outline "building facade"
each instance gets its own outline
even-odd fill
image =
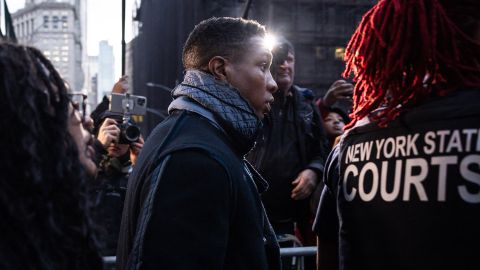
[[[98,75],[97,79],[98,83],[97,90],[97,102],[100,103],[104,96],[109,95],[115,82],[114,56],[113,51],[113,47],[108,42],[104,40],[105,41],[100,41],[99,45],[98,66]]]
[[[82,61],[85,57],[85,53],[83,49],[83,37],[80,19],[79,9],[81,5],[81,1],[77,0],[66,0],[62,1],[46,0],[27,0],[24,8],[19,10],[12,15],[14,25],[17,36],[18,42],[25,45],[33,46],[41,50],[48,59],[52,62],[63,78],[67,81],[74,92],[79,92],[83,90],[84,82],[84,74],[82,66]]]
[[[88,56],[85,66],[86,79],[85,80],[85,88],[88,95],[88,102],[87,107],[88,105],[87,111],[90,112],[94,109],[98,103],[97,101],[98,97],[97,98],[98,88],[98,75],[99,71],[98,56]]]
[[[367,11],[378,1],[376,0],[259,0],[253,0],[252,4],[251,17],[266,25],[269,31],[276,35],[283,36],[292,42],[295,47],[296,66],[295,83],[313,89],[318,96],[322,96],[328,88],[335,80],[340,79],[345,66],[343,59],[346,45],[363,15]]]

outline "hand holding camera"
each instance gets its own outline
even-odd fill
[[[102,124],[99,130],[97,138],[101,143],[105,149],[112,143],[116,143],[119,142],[119,138],[121,130],[120,129],[116,120],[111,118],[106,118],[104,122]]]
[[[130,159],[133,165],[135,164],[139,154],[140,154],[141,150],[142,149],[144,144],[144,140],[142,136],[140,136],[138,140],[139,141],[133,142],[135,143],[130,144]]]

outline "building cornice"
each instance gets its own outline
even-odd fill
[[[12,18],[15,19],[23,15],[33,12],[37,10],[46,10],[53,9],[57,10],[62,9],[67,10],[71,10],[75,12],[75,6],[69,3],[57,2],[44,2],[37,4],[33,5],[29,5],[24,8],[23,8],[12,14]]]

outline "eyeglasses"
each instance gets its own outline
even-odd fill
[[[81,93],[71,93],[73,94],[69,94],[70,99],[75,110],[77,110],[80,114],[82,123],[85,121],[86,117],[87,95]]]

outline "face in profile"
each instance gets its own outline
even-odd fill
[[[343,129],[345,125],[344,121],[342,117],[342,116],[335,112],[330,112],[324,119],[324,124],[326,133],[329,138],[334,138],[343,134]]]
[[[69,121],[68,130],[74,141],[77,147],[79,155],[79,161],[83,166],[86,172],[90,176],[95,176],[97,172],[97,167],[94,161],[95,151],[93,145],[94,140],[92,135],[84,128],[84,124],[82,120],[80,112],[74,108],[72,104],[69,104]]]
[[[227,60],[225,67],[227,81],[240,92],[240,93],[249,103],[257,116],[261,119],[270,111],[272,103],[274,99],[272,94],[277,90],[277,86],[270,72],[270,68],[272,57],[270,50],[265,45],[264,38],[259,36],[250,38],[248,47],[244,53],[235,60]]]

